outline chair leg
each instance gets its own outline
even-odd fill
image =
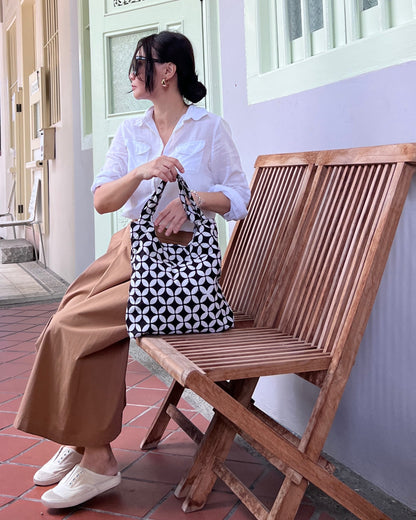
[[[192,466],[188,472],[182,479],[176,488],[174,493],[177,498],[182,498],[186,497],[182,507],[183,511],[189,512],[201,509],[205,504],[206,500],[214,485],[217,478],[212,470],[213,464],[216,458],[224,460],[228,454],[235,436],[235,430],[231,423],[218,413],[215,413],[194,460]],[[203,483],[200,487],[199,485],[200,477]],[[194,492],[194,486],[198,488]]]
[[[39,222],[38,224],[39,236],[40,244],[42,252],[43,262],[44,262],[44,266],[46,269],[46,259],[44,245],[41,228],[41,224]],[[39,259],[39,256],[38,257]]]
[[[33,223],[31,225],[33,240],[33,244],[35,255],[35,261],[38,262],[39,260],[39,253],[37,250],[36,246],[36,242],[35,231]]]
[[[201,444],[195,456],[193,464],[187,475],[182,480],[175,490],[175,496],[180,497],[187,496],[182,506],[183,512],[189,512],[201,509],[205,504],[210,493],[217,479],[217,477],[213,470],[214,463],[218,460],[222,462],[226,459],[234,439],[236,430],[230,421],[220,414],[216,412],[212,420]],[[258,382],[257,378],[246,380],[237,380],[232,383],[231,392],[234,398],[244,406],[248,406],[252,395]]]
[[[155,418],[140,446],[142,450],[149,450],[157,447],[162,437],[171,418],[166,412],[170,404],[176,406],[182,396],[184,389],[177,381],[173,381],[165,398],[161,405]]]
[[[301,483],[298,485],[291,481],[289,477],[286,477],[280,489],[276,499],[268,516],[267,515],[267,520],[277,520],[281,519],[290,520],[294,520],[308,485],[308,481],[306,479],[302,479]]]

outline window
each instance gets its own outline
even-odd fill
[[[248,91],[250,104],[309,89],[372,70],[416,58],[416,0],[402,0],[395,2],[388,0],[261,0],[245,0],[245,22],[246,28]]]
[[[13,151],[13,156],[16,157],[16,152],[15,152],[17,144],[16,141],[16,99],[19,99],[18,90],[17,57],[16,23],[14,22],[7,31],[7,44],[8,86],[9,104],[10,126],[10,147]]]
[[[92,101],[91,78],[90,36],[89,4],[89,0],[78,0],[79,9],[80,37],[80,57],[81,95],[82,117],[83,148],[92,148],[92,143],[91,135],[92,133]]]
[[[46,73],[47,97],[49,101],[50,117],[49,125],[53,125],[60,121],[61,117],[60,94],[59,52],[58,21],[58,17],[57,0],[44,0],[44,50],[44,54]]]

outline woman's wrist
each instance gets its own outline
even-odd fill
[[[198,208],[202,209],[204,204],[204,200],[199,193],[195,190],[191,190],[191,194],[195,203]]]
[[[145,179],[145,173],[143,167],[143,165],[142,165],[133,169],[131,173],[133,174],[133,178],[137,181],[139,181],[139,183]]]
[[[229,212],[231,204],[230,199],[222,192],[203,192],[197,191],[192,190],[191,193],[198,207],[201,209],[223,215]]]

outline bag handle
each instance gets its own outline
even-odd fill
[[[188,185],[181,175],[178,173],[176,178],[179,190],[179,197],[186,213],[189,219],[192,223],[199,222],[203,222],[206,218],[199,207],[196,205]],[[141,218],[147,220],[151,220],[156,210],[163,192],[167,183],[166,181],[161,181],[152,195],[148,200],[143,208],[141,215]]]

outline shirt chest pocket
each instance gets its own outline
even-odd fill
[[[149,144],[145,142],[139,141],[135,141],[130,144],[129,149],[129,171],[149,161],[150,159],[150,152],[151,148]]]
[[[204,152],[205,145],[205,141],[201,140],[195,141],[189,141],[185,143],[182,143],[176,146],[174,151],[172,154],[173,157],[177,158],[184,168],[185,173],[196,172],[200,170],[200,168]]]

